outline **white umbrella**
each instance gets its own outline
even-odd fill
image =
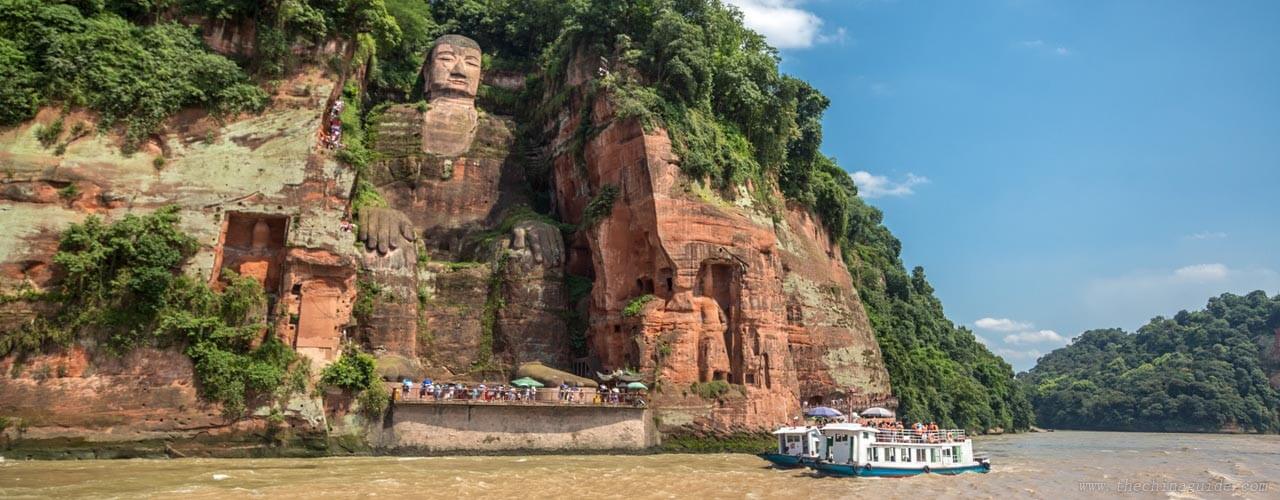
[[[895,413],[883,407],[874,407],[858,412],[860,416],[868,418],[890,418],[894,417]]]

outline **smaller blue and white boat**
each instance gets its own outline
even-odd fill
[[[839,476],[900,477],[931,473],[949,475],[971,472],[987,473],[991,466],[989,460],[973,456],[972,441],[960,429],[926,431],[878,429],[855,423],[833,423],[820,428],[822,438],[817,459],[804,463],[820,473]]]
[[[773,432],[777,439],[777,448],[775,452],[760,453],[758,456],[767,460],[779,468],[793,468],[802,467],[818,458],[822,436],[819,430],[815,427],[783,427]]]

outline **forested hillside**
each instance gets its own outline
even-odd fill
[[[1275,375],[1279,366],[1275,344],[1280,326],[1280,295],[1270,298],[1261,290],[1242,296],[1227,294],[1211,299],[1203,311],[1180,311],[1171,318],[1156,317],[1133,334],[1117,329],[1091,330],[1078,337],[1071,344],[1045,355],[1033,369],[1019,377],[1032,393],[1038,425],[1059,428],[1152,431],[1206,431],[1235,430],[1269,432],[1280,430],[1277,414],[1280,398],[1268,381],[1268,374]]]
[[[292,69],[296,50],[335,38],[354,41],[352,67],[329,61],[335,69],[365,68],[365,88],[348,113],[371,109],[380,101],[420,99],[422,58],[434,38],[448,32],[474,37],[485,49],[486,70],[514,70],[528,75],[522,93],[482,85],[479,99],[486,108],[516,115],[521,145],[530,149],[545,145],[545,122],[577,90],[562,88],[568,67],[577,57],[610,59],[617,70],[602,76],[584,91],[608,93],[618,115],[669,132],[683,171],[726,198],[746,196],[780,220],[783,204],[803,205],[818,215],[841,246],[877,335],[904,417],[975,429],[1018,429],[1030,425],[1031,407],[1015,387],[1011,367],[976,341],[972,333],[948,321],[921,268],[908,273],[899,257],[901,245],[881,223],[881,213],[863,202],[845,170],[821,152],[821,118],[829,102],[816,88],[778,71],[779,54],[760,35],[744,27],[740,13],[716,0],[637,0],[628,2],[577,0],[391,0],[254,2],[198,0],[45,2],[37,0],[0,0],[0,79],[0,127],[30,118],[41,105],[81,107],[100,113],[102,130],[118,127],[126,150],[136,147],[181,108],[197,106],[221,116],[262,109],[268,99],[262,88]],[[254,22],[257,31],[253,55],[238,63],[205,48],[189,18]],[[344,116],[348,159],[355,158],[361,118]],[[550,185],[548,168],[530,161],[525,174],[535,191]],[[581,137],[592,133],[587,119]]]

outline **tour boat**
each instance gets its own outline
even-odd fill
[[[903,430],[885,430],[854,423],[833,423],[820,428],[821,436],[817,460],[806,461],[805,465],[825,474],[841,476],[898,477],[930,473],[952,475],[967,472],[988,472],[991,466],[988,459],[973,456],[971,441],[961,429],[927,431]]]
[[[790,468],[801,467],[819,457],[819,452],[822,435],[816,427],[784,427],[772,432],[777,438],[777,452],[760,453],[759,456],[781,468]]]

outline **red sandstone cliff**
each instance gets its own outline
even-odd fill
[[[421,229],[419,245],[401,248],[392,260],[357,247],[354,234],[343,229],[355,172],[319,148],[315,139],[333,81],[312,72],[284,85],[265,114],[218,124],[201,117],[177,119],[162,142],[130,158],[117,154],[107,135],[75,139],[60,156],[36,144],[33,123],[0,132],[0,213],[6,232],[0,240],[0,292],[45,288],[58,278],[51,263],[60,231],[91,213],[111,217],[178,204],[185,229],[205,245],[186,271],[213,279],[225,268],[258,278],[275,300],[275,330],[294,348],[322,365],[334,359],[344,338],[415,361],[399,368],[439,377],[478,378],[532,359],[581,373],[636,368],[654,385],[653,400],[663,431],[758,431],[784,423],[799,412],[800,401],[887,397],[888,379],[874,335],[837,247],[810,213],[792,206],[771,214],[745,193],[717,193],[684,176],[664,130],[645,131],[635,120],[614,120],[607,95],[570,101],[550,126],[556,135],[547,152],[553,166],[555,210],[563,221],[583,225],[567,241],[559,228],[537,219],[510,220],[529,195],[512,150],[514,124],[510,118],[483,115],[468,147],[449,155],[422,153],[421,110],[393,105],[372,125],[379,155],[373,171],[376,187]],[[0,415],[21,418],[27,437],[98,440],[182,440],[263,432],[263,420],[229,421],[196,396],[189,360],[176,351],[137,351],[121,359],[108,356],[89,343],[38,356],[0,359]],[[358,271],[383,285],[378,309],[358,330],[352,317]],[[320,400],[303,398],[286,415],[298,428],[321,433],[342,423],[326,422]],[[599,192],[616,189],[616,199],[606,217],[584,225],[583,209]],[[42,313],[27,302],[0,303],[0,319],[10,326]],[[595,129],[578,158],[570,145],[586,105]],[[589,276],[592,292],[582,304],[570,304],[568,276]],[[586,347],[572,354],[569,318],[586,320]],[[628,303],[649,293],[655,297],[634,316],[623,316]],[[708,397],[702,389],[719,380],[729,392]],[[162,170],[151,162],[163,150],[169,159]],[[294,93],[306,83],[319,90]]]
[[[584,207],[601,191],[617,189],[611,212],[596,224],[580,230],[569,251],[569,269],[593,275],[589,331],[590,361],[603,370],[637,367],[658,385],[653,398],[666,429],[759,430],[782,424],[798,414],[801,400],[818,401],[847,397],[875,399],[889,396],[889,380],[874,335],[838,249],[810,213],[791,206],[776,221],[752,203],[745,190],[730,201],[683,175],[665,130],[646,132],[636,120],[614,120],[607,94],[583,103],[580,91],[574,105],[561,113],[553,145],[557,208],[569,222],[583,222]],[[580,118],[579,106],[592,106],[590,116],[597,133],[586,143],[581,165],[570,146]],[[697,385],[722,380],[737,388],[712,402],[696,395]],[[635,318],[622,315],[629,302],[649,293],[655,296]]]

